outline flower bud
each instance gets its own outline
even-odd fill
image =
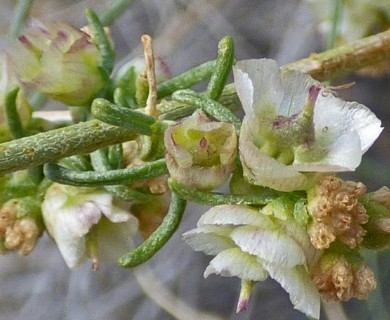
[[[88,104],[99,90],[103,87],[104,82],[99,70],[102,60],[98,49],[88,34],[80,30],[65,24],[54,24],[46,26],[42,25],[38,26],[37,25],[27,28],[24,34],[19,37],[19,42],[15,47],[12,53],[13,63],[21,81],[27,87],[71,106],[75,106]]]
[[[166,148],[166,155],[167,165],[171,176],[184,185],[201,189],[213,189],[223,184],[234,169],[234,161],[237,151],[237,140],[234,126],[230,123],[211,121],[202,111],[198,110],[191,116],[185,119],[180,123],[170,127],[166,130],[164,139]]]

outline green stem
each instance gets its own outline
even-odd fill
[[[92,104],[91,111],[94,116],[100,120],[113,125],[137,132],[144,135],[152,135],[153,131],[152,126],[156,122],[154,118],[150,116],[144,114],[130,109],[121,107],[111,103],[107,100],[100,98],[96,98]]]
[[[333,0],[332,15],[332,27],[328,36],[326,48],[327,50],[332,49],[336,46],[336,42],[338,34],[339,27],[339,23],[342,11],[342,1],[344,0]]]
[[[124,201],[134,204],[148,203],[156,201],[158,197],[157,195],[147,194],[128,187],[123,185],[117,185],[115,186],[105,186],[105,189],[111,194],[115,197],[116,197]]]
[[[206,95],[210,98],[214,100],[218,100],[224,88],[224,86],[229,76],[232,66],[234,58],[234,44],[232,36],[224,36],[220,41],[218,45],[218,56],[216,62],[215,69],[211,77],[206,91]]]
[[[102,14],[101,15],[100,22],[101,20],[102,25],[107,26],[112,24],[119,16],[125,12],[127,8],[134,0],[118,0],[115,4],[110,3],[109,8],[107,11]]]
[[[227,194],[215,193],[200,191],[196,189],[185,186],[171,178],[168,180],[168,184],[171,190],[175,192],[181,197],[186,200],[201,204],[213,206],[217,205],[226,204],[258,205],[264,205],[270,202],[276,198],[275,196],[252,194]]]
[[[109,163],[111,168],[116,169],[122,169],[123,167],[123,149],[122,144],[116,144],[108,147],[108,155],[107,153],[108,161]]]
[[[180,224],[183,215],[186,207],[186,201],[179,197],[176,193],[172,193],[172,196],[168,212],[160,226],[153,232],[151,236],[138,247],[132,251],[125,254],[118,259],[118,264],[123,267],[130,268],[135,267],[149,260],[165,245],[172,236]]]
[[[205,80],[209,79],[213,74],[216,62],[215,60],[212,60],[195,67],[185,72],[162,83],[157,86],[157,90],[158,98],[162,98],[167,96],[180,89],[185,89]]]
[[[14,139],[20,139],[25,137],[25,131],[23,128],[17,108],[17,98],[20,88],[16,87],[7,93],[4,101],[5,112],[8,126],[10,131],[11,137]],[[39,167],[31,168],[28,170],[30,178],[34,183],[38,184],[42,179],[42,166],[37,166]]]
[[[5,109],[5,113],[7,120],[7,122],[12,139],[17,139],[21,138],[25,136],[23,128],[20,119],[17,109],[17,102],[16,102],[19,91],[19,86],[11,90],[6,94],[4,102]]]
[[[148,194],[143,193],[123,185],[115,185],[113,186],[105,186],[105,189],[110,193],[116,197],[128,202],[135,203],[144,203],[153,201],[156,196]],[[112,169],[111,168],[104,150],[100,149],[90,154],[91,162],[93,168],[97,171],[104,172]]]
[[[203,110],[209,115],[220,121],[231,122],[235,127],[238,132],[239,132],[241,126],[241,122],[239,118],[234,115],[231,111],[219,103],[207,97],[203,94],[192,91],[193,90],[181,90],[177,91],[172,95],[172,99],[176,101],[193,105],[198,108]]]
[[[7,173],[37,166],[49,162],[54,162],[62,158],[77,154],[87,153],[109,145],[135,139],[137,134],[131,131],[106,124],[98,120],[91,120],[66,127],[57,129],[12,141],[0,144],[0,176]]]
[[[135,167],[126,169],[122,169],[103,171],[77,171],[68,169],[52,163],[45,164],[44,169],[45,175],[51,180],[58,183],[76,186],[94,186],[109,185],[130,184],[136,181],[160,176],[168,173],[165,159],[161,159],[159,160]]]
[[[86,15],[93,34],[97,43],[98,48],[102,59],[102,66],[108,75],[110,75],[113,69],[114,65],[115,55],[114,51],[106,34],[104,30],[104,26],[99,19],[94,11],[90,9],[86,9]]]
[[[14,13],[10,23],[9,31],[8,33],[10,38],[15,38],[19,36],[25,24],[25,22],[32,4],[33,0],[19,0],[17,3],[13,12]]]

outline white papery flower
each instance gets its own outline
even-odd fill
[[[196,251],[202,251],[209,255],[216,255],[204,272],[205,277],[213,273],[228,277],[236,276],[244,281],[261,281],[266,279],[269,275],[281,284],[288,293],[295,308],[311,317],[318,319],[320,311],[320,294],[313,283],[307,270],[308,263],[307,259],[313,259],[313,254],[316,250],[311,245],[304,227],[299,225],[292,219],[281,221],[262,214],[257,210],[248,207],[236,205],[220,205],[210,209],[198,221],[197,228],[183,234],[184,240]]]
[[[281,71],[275,61],[266,59],[240,61],[234,67],[235,86],[245,112],[239,140],[240,155],[245,177],[253,184],[270,187],[282,191],[289,191],[306,189],[315,183],[315,173],[353,171],[360,164],[362,156],[373,143],[382,131],[381,123],[367,107],[356,102],[346,102],[336,97],[310,76],[296,71]]]
[[[93,232],[93,241],[97,241],[98,258],[104,260],[116,260],[122,254],[133,247],[133,242],[132,238],[138,229],[138,220],[128,212],[113,203],[113,196],[101,189],[91,188],[78,188],[57,184],[53,184],[46,192],[42,207],[44,222],[49,233],[54,239],[65,261],[69,268],[74,268],[83,262],[88,256],[87,243],[89,233]]]

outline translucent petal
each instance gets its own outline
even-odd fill
[[[184,241],[191,246],[193,250],[197,251],[201,251],[208,255],[216,255],[222,251],[230,248],[235,247],[234,242],[229,238],[232,228],[216,226],[204,226],[188,231],[182,235]]]
[[[202,215],[198,222],[198,227],[209,225],[251,225],[258,226],[264,228],[273,228],[276,226],[269,217],[265,216],[258,211],[248,207],[236,205],[221,205],[210,208],[206,213]]]
[[[321,94],[318,98],[315,107],[314,115],[315,131],[315,143],[309,150],[298,150],[295,157],[294,166],[301,171],[333,172],[348,171],[353,171],[360,164],[362,155],[372,144],[377,138],[382,131],[381,122],[369,109],[362,105],[355,102],[346,102],[333,96],[332,94]]]
[[[246,114],[254,113],[258,116],[271,113],[276,114],[277,107],[280,103],[283,97],[283,91],[281,83],[280,70],[275,61],[267,59],[251,59],[237,62],[233,68],[235,86],[242,105]]]
[[[314,114],[314,120],[316,133],[321,131],[327,127],[323,134],[332,135],[332,137],[338,137],[350,132],[354,132],[359,136],[361,143],[361,149],[364,154],[377,138],[383,129],[381,126],[381,121],[365,106],[356,102],[347,102],[335,97],[331,94],[326,95],[320,94],[317,99]]]
[[[294,268],[285,268],[273,263],[264,262],[263,265],[264,269],[268,271],[271,277],[281,284],[282,287],[289,293],[291,301],[296,309],[315,319],[319,319],[320,313],[320,295],[317,289],[311,280],[309,275],[302,265]]]
[[[324,141],[323,137],[319,137],[312,149],[301,152],[295,152],[295,159],[293,165],[297,170],[304,172],[337,172],[354,171],[359,165],[363,154],[359,137],[354,131],[346,134],[339,136],[332,141],[331,142],[327,136]],[[309,159],[319,157],[317,156],[323,154],[323,156],[317,161],[312,161],[308,162]],[[332,144],[326,146],[327,142]],[[322,153],[325,149],[325,154]]]
[[[278,231],[272,230],[263,230],[257,227],[249,226],[242,226],[244,227],[239,227],[232,231],[230,236],[237,246],[239,247],[244,251],[257,256],[261,259],[270,262],[286,267],[290,268],[300,264],[305,265],[306,261],[303,251],[299,245],[290,237]]]
[[[235,276],[241,279],[248,280],[258,281],[262,281],[266,279],[268,275],[261,265],[257,257],[241,251],[239,248],[233,248],[222,251],[210,262],[204,273],[204,277],[208,277],[212,273],[226,277],[231,277]]]
[[[296,71],[291,70],[282,73],[281,77],[284,94],[283,95],[283,99],[278,107],[277,114],[287,117],[297,114],[301,111],[307,100],[308,96],[309,89],[313,84],[319,85],[319,82],[315,80],[306,74]]]
[[[112,261],[116,261],[121,255],[130,250],[134,247],[133,238],[138,228],[138,220],[134,216],[130,216],[130,217],[126,222],[118,223],[113,223],[106,219],[102,219],[97,226],[96,230],[96,234],[98,242],[98,250],[99,259],[103,260]]]

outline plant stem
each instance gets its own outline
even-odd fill
[[[0,144],[0,175],[15,171],[33,167],[49,162],[54,162],[62,158],[77,154],[87,153],[112,144],[123,142],[134,139],[138,134],[128,130],[106,124],[98,120],[91,120],[66,127],[41,133],[27,137]]]
[[[255,194],[230,194],[214,193],[210,192],[200,191],[196,189],[185,186],[171,178],[168,180],[168,184],[171,190],[175,192],[184,199],[200,204],[208,205],[212,206],[225,204],[258,205],[264,205],[270,202],[276,198],[276,196],[263,195]]]
[[[131,188],[124,185],[106,185],[104,188],[110,193],[116,197],[128,202],[133,203],[144,203],[154,201],[155,195],[143,193]],[[105,172],[112,169],[110,165],[107,157],[103,149],[98,149],[90,154],[91,163],[95,171]]]
[[[222,105],[220,103],[209,98],[203,94],[195,92],[191,90],[187,89],[188,90],[181,90],[177,91],[172,95],[172,99],[179,102],[188,104],[193,105],[197,108],[201,109],[214,118],[219,121],[231,122],[235,127],[238,133],[241,126],[241,122],[239,118],[234,115],[231,111]]]
[[[115,2],[117,3],[111,4],[109,5],[109,9],[101,15],[100,20],[102,24],[102,25],[107,26],[113,23],[115,19],[117,19],[121,14],[125,12],[127,8],[134,0],[119,0]]]
[[[214,100],[218,100],[223,90],[232,68],[234,57],[234,44],[232,36],[224,36],[220,41],[218,45],[218,56],[216,61],[215,70],[212,75],[209,82],[206,92],[208,97]]]
[[[339,28],[339,23],[342,12],[342,1],[344,0],[332,0],[333,2],[332,15],[332,27],[328,36],[326,48],[327,50],[332,49],[336,46],[337,37]]]
[[[167,96],[180,89],[188,88],[200,82],[210,78],[213,73],[216,62],[217,61],[213,60],[204,63],[189,70],[162,83],[157,86],[157,90],[158,98],[162,98]]]
[[[15,38],[19,36],[24,26],[27,16],[32,4],[33,0],[19,0],[16,5],[14,10],[14,14],[10,23],[10,27],[8,33],[10,38]]]
[[[4,101],[5,113],[10,133],[13,139],[17,139],[21,138],[25,136],[21,121],[17,109],[17,102],[16,102],[19,90],[19,87],[15,87],[15,88],[9,91],[6,95]]]
[[[78,186],[94,186],[109,185],[130,184],[136,181],[160,176],[168,173],[165,159],[161,159],[156,161],[155,161],[131,168],[103,171],[79,171],[71,170],[55,164],[49,163],[45,164],[44,170],[45,174],[50,180],[63,184]]]
[[[286,65],[281,69],[286,70],[297,70],[309,74],[314,78],[320,81],[330,80],[347,74],[390,58],[390,30],[355,41],[346,45],[342,46],[320,53],[313,53],[307,58]]]
[[[168,212],[160,226],[154,231],[150,237],[145,240],[142,244],[135,249],[121,256],[118,260],[118,264],[123,267],[130,268],[135,267],[149,260],[165,245],[175,232],[179,225],[186,207],[186,201],[181,198],[180,196],[173,192]]]
[[[107,123],[130,130],[137,132],[144,135],[152,135],[153,131],[151,126],[156,122],[154,118],[148,115],[126,108],[118,106],[102,98],[98,98],[93,101],[91,109],[92,114],[98,119]]]
[[[86,9],[86,15],[94,37],[95,37],[100,54],[102,58],[102,66],[108,75],[110,75],[114,67],[115,53],[106,34],[102,23],[94,11],[90,9]]]

